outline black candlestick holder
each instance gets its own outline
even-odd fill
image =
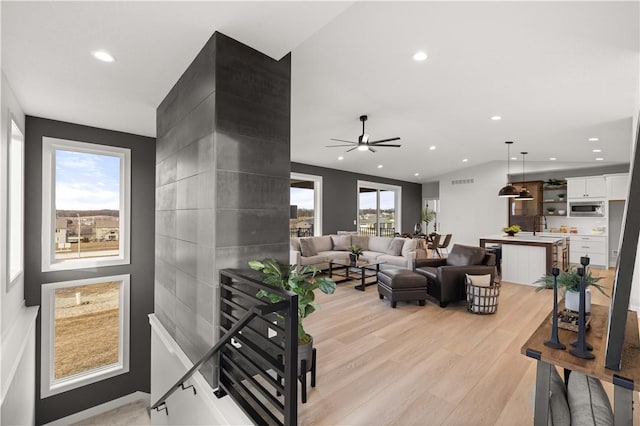
[[[552,327],[551,338],[543,343],[544,345],[550,347],[554,349],[566,349],[566,346],[559,341],[558,332],[558,297],[557,282],[557,278],[560,272],[558,267],[552,267],[552,274],[554,277],[554,299],[553,314]]]
[[[586,298],[585,291],[586,293],[585,272],[586,268],[589,263],[589,258],[585,256],[581,257],[580,262],[583,267],[578,269],[577,272],[580,277],[580,292],[579,307],[578,330],[578,337],[577,341],[571,344],[575,347],[569,351],[572,355],[585,359],[593,359],[596,357],[589,351],[593,349],[586,341],[586,320],[585,316],[586,304]]]

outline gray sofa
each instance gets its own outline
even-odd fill
[[[369,260],[382,260],[386,263],[380,265],[380,269],[399,268],[413,269],[416,256],[416,241],[409,238],[368,236],[348,235],[331,235],[312,237],[293,238],[291,241],[290,262],[299,268],[305,265],[313,265],[321,269],[328,269],[330,260],[335,259],[349,260],[349,246],[356,245],[363,249],[362,258]]]

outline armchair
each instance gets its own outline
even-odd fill
[[[440,307],[446,307],[448,303],[466,299],[465,283],[466,274],[475,275],[491,274],[492,282],[495,277],[496,271],[495,254],[487,253],[484,248],[455,244],[451,250],[447,258],[436,258],[416,260],[415,272],[426,277],[428,284],[427,293],[439,301]]]

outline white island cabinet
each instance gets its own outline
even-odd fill
[[[502,250],[501,275],[501,281],[519,284],[533,285],[538,279],[547,274],[551,274],[552,268],[556,266],[564,270],[568,262],[568,239],[561,236],[543,236],[521,233],[515,236],[495,235],[480,237],[480,246],[500,245]]]

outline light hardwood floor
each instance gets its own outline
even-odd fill
[[[318,353],[317,387],[308,391],[308,403],[299,405],[299,424],[346,425],[495,425],[532,425],[532,397],[535,380],[535,361],[520,354],[520,348],[552,308],[552,291],[535,292],[534,287],[503,283],[497,313],[493,315],[475,315],[467,312],[464,302],[443,309],[429,301],[425,307],[399,301],[397,309],[391,309],[387,300],[379,301],[376,286],[368,287],[365,293],[353,289],[353,283],[339,284],[335,295],[320,295],[318,299],[323,309],[306,320],[305,327],[314,337]],[[612,271],[594,270],[593,274],[605,276],[604,285],[611,287]],[[592,303],[608,304],[609,300],[595,291]],[[636,410],[634,424],[640,424],[640,413]],[[612,401],[612,386],[605,385]]]

